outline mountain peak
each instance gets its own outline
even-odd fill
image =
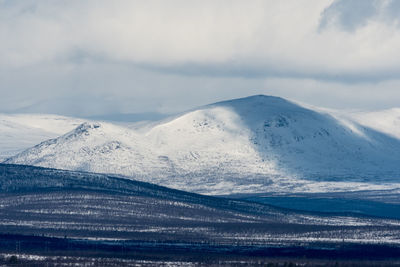
[[[72,131],[76,134],[88,133],[89,131],[93,129],[97,129],[101,127],[101,125],[100,123],[92,122],[85,122],[81,124],[76,128]]]
[[[117,174],[176,188],[202,193],[215,194],[292,190],[301,186],[302,190],[325,190],[331,180],[342,181],[341,190],[347,190],[353,181],[376,181],[377,177],[381,180],[393,181],[399,175],[400,141],[366,128],[349,127],[333,117],[299,105],[279,97],[260,95],[248,97],[215,103],[184,114],[167,122],[162,122],[144,131],[135,131],[131,129],[107,123],[83,123],[74,130],[56,139],[48,141],[8,159],[6,163],[31,164],[45,167]]]
[[[80,130],[86,130],[100,128],[101,126],[101,124],[96,122],[85,122],[81,124],[75,129]]]
[[[256,95],[247,97],[218,102],[205,107],[208,108],[228,108],[238,115],[243,122],[251,128],[253,128],[265,122],[276,120],[282,117],[295,119],[301,117],[311,117],[318,120],[323,120],[327,118],[322,118],[322,115],[312,110],[303,107],[297,104],[280,97],[261,95]]]
[[[235,99],[219,102],[213,104],[210,106],[217,106],[228,107],[232,108],[239,114],[258,113],[265,113],[263,114],[272,113],[279,113],[291,111],[303,111],[308,110],[296,104],[280,97],[271,96],[263,95],[256,95],[247,97]]]
[[[263,104],[267,105],[271,104],[276,105],[282,104],[281,105],[287,104],[296,105],[283,98],[274,96],[262,95],[254,95],[252,96],[251,96],[240,98],[223,101],[218,102],[210,105],[230,105],[234,106],[241,105],[252,105],[256,104],[258,105]]]

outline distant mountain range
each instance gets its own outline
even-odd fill
[[[395,110],[391,112],[391,118],[384,123],[376,113],[353,114],[349,116],[338,116],[305,107],[278,97],[259,95],[250,97],[221,102],[198,108],[186,113],[136,128],[103,122],[84,122],[71,131],[54,139],[50,139],[8,158],[5,163],[32,165],[62,169],[114,174],[126,177],[193,192],[209,194],[252,193],[261,192],[316,192],[350,190],[381,189],[400,187],[400,142]]]

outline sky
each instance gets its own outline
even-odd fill
[[[0,113],[50,113],[74,116],[88,116],[104,114],[157,112],[162,113],[174,113],[217,101],[259,94],[273,95],[328,108],[370,110],[400,107],[400,0],[204,0],[200,1],[188,0],[112,0],[0,0]]]

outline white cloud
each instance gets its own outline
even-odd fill
[[[396,26],[377,20],[368,20],[378,12],[376,1],[368,0],[333,1],[328,0],[268,1],[184,1],[180,0],[162,1],[107,1],[103,0],[89,1],[20,1],[10,6],[4,5],[10,1],[3,1],[0,18],[0,34],[2,41],[0,45],[2,64],[9,66],[22,66],[39,62],[66,60],[77,53],[107,60],[122,61],[168,68],[190,64],[205,66],[229,66],[233,66],[250,69],[260,74],[278,73],[282,75],[315,77],[358,76],[367,76],[373,73],[381,75],[400,66],[400,54],[396,52],[400,44],[400,32]],[[324,27],[324,31],[318,31],[320,25],[336,19],[341,24],[356,30],[352,32],[344,31],[342,27]]]
[[[0,0],[0,91],[4,97],[0,100],[1,110],[34,110],[64,113],[78,112],[90,114],[119,110],[126,112],[157,109],[163,111],[178,109],[178,103],[184,108],[221,99],[258,93],[282,94],[287,97],[296,96],[306,98],[309,87],[314,88],[308,102],[320,102],[324,95],[332,96],[331,101],[338,101],[337,107],[347,95],[349,104],[364,101],[360,105],[372,105],[372,97],[361,97],[367,86],[372,91],[376,89],[386,93],[382,99],[388,106],[392,99],[400,99],[394,91],[392,81],[400,79],[400,30],[397,19],[400,12],[399,1],[391,0],[280,0],[223,0],[219,1],[169,0],[128,1],[89,0],[85,1],[71,0]]]

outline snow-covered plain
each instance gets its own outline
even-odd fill
[[[375,127],[352,117],[334,116],[327,113],[307,108],[280,98],[260,95],[208,105],[152,125],[135,128],[102,122],[85,122],[73,130],[57,138],[45,141],[6,160],[5,163],[24,164],[62,169],[117,174],[131,178],[189,191],[208,194],[250,193],[265,192],[317,192],[400,188],[400,142],[394,130],[386,127],[387,131],[379,131],[380,125],[369,120]]]

